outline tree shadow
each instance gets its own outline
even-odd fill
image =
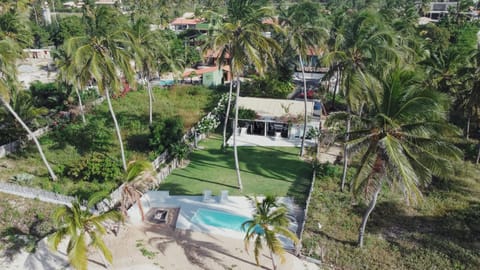
[[[177,183],[171,182],[166,182],[168,183],[163,182],[157,187],[153,189],[158,191],[161,190],[167,190],[169,191],[171,195],[202,195],[200,194],[195,194],[191,193],[186,189],[185,189],[183,185]]]
[[[469,266],[480,265],[480,256],[478,256],[478,248],[480,245],[480,203],[476,201],[471,201],[468,206],[463,209],[450,210],[441,216],[432,216],[410,215],[398,203],[390,202],[380,202],[372,213],[371,219],[367,225],[367,231],[378,234],[382,234],[388,242],[396,246],[404,256],[416,253],[420,247],[443,255],[449,258],[460,262],[464,265]],[[412,243],[416,243],[412,247]]]
[[[217,254],[223,255],[250,265],[253,267],[258,267],[264,269],[270,269],[263,266],[257,266],[254,262],[243,259],[230,253],[222,247],[209,241],[205,241],[197,240],[192,237],[192,232],[188,230],[175,230],[171,228],[166,228],[164,227],[160,228],[149,225],[144,227],[144,233],[148,232],[160,235],[158,236],[149,238],[148,243],[158,249],[163,254],[165,253],[168,243],[174,243],[182,248],[185,255],[189,262],[203,269],[208,270],[212,267],[203,263],[202,258],[208,258],[214,261],[225,269],[229,269],[232,267],[221,262],[221,261]]]
[[[131,151],[143,152],[147,152],[151,150],[149,144],[149,135],[147,134],[135,134],[128,136],[126,140],[127,144],[127,149]]]

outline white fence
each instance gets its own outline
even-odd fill
[[[76,199],[70,196],[66,196],[61,194],[56,193],[47,191],[40,189],[22,186],[16,184],[0,182],[0,191],[6,193],[34,199],[38,199],[42,201],[56,204],[60,204],[67,205],[71,206],[71,202]]]
[[[18,139],[17,141],[11,142],[11,143],[0,146],[0,158],[2,158],[9,154],[13,153],[17,151],[19,146],[20,146],[20,142]],[[35,137],[39,137],[48,132],[51,129],[48,127],[43,127],[33,132],[33,134]],[[32,140],[32,137],[29,135],[27,136],[29,140]]]
[[[0,158],[2,158],[9,154],[13,153],[17,151],[20,144],[20,140],[19,142],[18,140],[13,142],[3,145],[0,146]],[[51,130],[48,126],[39,129],[33,132],[33,133],[37,138]],[[104,101],[105,97],[101,97],[91,102],[92,107],[100,104]],[[31,136],[29,134],[28,136],[28,140],[32,140]]]

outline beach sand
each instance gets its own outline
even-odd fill
[[[185,230],[173,229],[169,227],[164,227],[152,225],[122,225],[118,235],[108,234],[104,238],[113,255],[113,264],[106,269],[124,270],[137,269],[146,270],[153,269],[186,270],[204,269],[213,270],[238,269],[242,270],[255,269],[273,269],[268,250],[264,249],[260,256],[260,265],[256,266],[252,246],[248,254],[245,250],[243,240]],[[41,241],[35,254],[20,253],[12,262],[0,261],[0,269],[43,269],[47,270],[60,269],[69,269],[66,265],[66,255],[62,252],[52,253],[46,246],[45,241]],[[287,270],[308,270],[319,269],[319,267],[311,263],[305,262],[290,254],[285,253],[286,261],[283,265],[278,260],[278,269]],[[97,251],[92,251],[89,257],[88,269],[99,270],[105,269],[104,261]]]

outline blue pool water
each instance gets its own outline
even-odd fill
[[[199,225],[207,225],[216,227],[221,228],[233,230],[241,232],[241,224],[250,219],[249,217],[241,216],[219,211],[212,210],[201,208],[197,210],[197,211],[191,220],[191,222],[195,223]]]

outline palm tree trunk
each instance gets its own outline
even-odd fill
[[[233,75],[230,82],[229,90],[227,106],[226,110],[225,115],[223,130],[223,143],[222,147],[225,148],[226,146],[226,134],[228,122],[230,111],[232,94],[233,90]],[[233,64],[232,62],[234,61],[233,58],[229,66],[230,68],[230,72],[232,72],[232,68]]]
[[[366,212],[363,217],[360,229],[359,230],[358,245],[360,248],[363,247],[363,241],[365,229],[369,216],[375,207],[376,205],[377,199],[382,187],[382,183],[384,182],[381,182],[377,188],[377,189],[373,195],[370,203]]]
[[[57,180],[57,177],[53,171],[45,156],[41,146],[36,137],[28,127],[13,109],[8,102],[1,97],[0,96],[0,101],[14,117],[27,132],[36,145],[43,162],[47,168],[49,174],[52,180],[55,181]]]
[[[76,94],[78,99],[80,110],[81,115],[83,124],[86,124],[86,122],[84,110],[82,100],[79,92],[77,87],[74,87],[75,89]]]
[[[237,144],[236,140],[238,123],[238,104],[240,89],[240,83],[239,74],[237,74],[236,77],[237,85],[236,89],[235,110],[235,116],[233,130],[233,139],[234,153],[235,165],[238,183],[239,190],[242,191],[243,187],[240,172],[238,157]]]
[[[467,141],[469,138],[470,128],[471,116],[471,115],[470,112],[467,118],[466,129],[465,133],[467,134],[465,134]]]
[[[337,69],[336,78],[335,87],[334,85],[334,90],[332,100],[331,106],[333,111],[335,108],[335,103],[336,95],[341,75],[340,73],[340,69],[338,67]]]
[[[153,122],[153,95],[150,82],[148,78],[146,76],[145,78],[147,86],[147,89],[149,97],[149,125],[152,126]]]
[[[480,142],[479,144],[479,148],[476,160],[476,164],[479,164],[480,160]]]
[[[348,114],[346,122],[346,131],[344,149],[344,160],[342,177],[341,186],[341,190],[343,193],[346,180],[348,165],[348,153],[347,144],[349,140],[349,134],[351,126],[351,112],[350,107],[347,103],[347,114]]]
[[[277,266],[274,255],[271,249],[270,252],[272,262],[273,270],[276,270],[277,268]]]
[[[107,100],[108,107],[110,111],[112,118],[113,119],[117,137],[118,141],[119,141],[121,153],[122,163],[123,167],[125,172],[127,172],[127,167],[125,155],[122,138],[121,135],[120,130],[114,111],[111,103],[110,94],[107,87],[106,87],[105,92]]]
[[[304,98],[304,123],[303,134],[301,144],[300,157],[303,157],[305,145],[306,132],[307,126],[307,93],[306,80],[305,75],[303,61],[300,52],[298,52],[300,64],[301,66],[303,80],[303,84],[304,90],[303,88]]]

